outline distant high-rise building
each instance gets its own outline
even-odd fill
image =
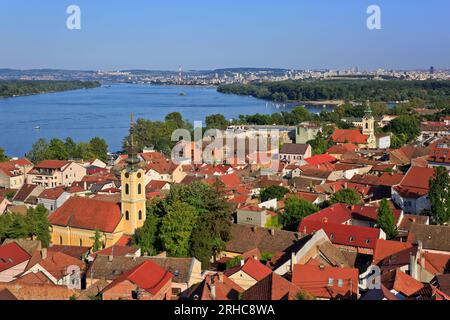
[[[430,69],[430,74],[434,74],[435,70],[433,66],[431,66]]]

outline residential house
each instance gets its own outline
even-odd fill
[[[31,258],[31,255],[15,242],[5,244],[0,247],[0,282],[10,282],[14,280],[21,274],[24,272]]]
[[[283,144],[279,153],[279,159],[281,162],[292,163],[299,163],[303,164],[303,160],[311,157],[312,151],[311,146],[307,144],[297,144],[287,143]]]
[[[244,292],[244,289],[242,288],[232,280],[222,273],[218,273],[216,274],[206,275],[202,282],[196,285],[190,290],[189,299],[205,301],[206,300],[217,300],[221,301],[234,300],[239,300],[240,295]]]
[[[173,275],[152,261],[144,261],[121,275],[102,290],[102,296],[103,300],[171,300],[171,283]]]
[[[0,162],[0,187],[5,188],[20,189],[25,182],[26,184],[26,179],[28,172],[32,169],[33,165],[28,159],[24,158],[20,159],[14,159],[4,162]]]
[[[434,175],[435,170],[431,168],[411,167],[400,183],[397,185],[392,187],[392,200],[407,213],[419,214],[424,211],[430,209],[431,205],[428,195],[429,189],[429,181]]]
[[[237,224],[244,224],[262,227],[270,226],[274,219],[277,219],[277,213],[268,209],[253,205],[248,205],[238,209],[236,214],[237,218]]]
[[[38,201],[38,196],[44,191],[44,187],[42,186],[35,185],[29,184],[24,184],[16,193],[13,198],[12,201],[14,205],[25,205],[28,207],[33,207],[37,205]]]
[[[45,160],[34,166],[34,168],[27,174],[27,183],[43,186],[46,188],[52,188],[60,186],[71,186],[72,183],[76,181],[81,181],[86,174],[86,168],[76,162],[59,160]]]
[[[329,267],[323,265],[309,264],[302,265],[298,264],[294,266],[292,277],[292,283],[301,289],[309,293],[318,299],[323,300],[342,300],[346,299],[355,300],[359,297],[359,286],[358,269],[351,268]]]
[[[65,202],[71,195],[70,193],[66,191],[64,187],[57,187],[55,188],[47,189],[45,190],[37,197],[38,203],[44,205],[49,212],[50,213],[52,213],[65,203]]]
[[[423,249],[431,252],[440,253],[446,253],[450,252],[450,226],[444,226],[428,225],[416,223],[412,223],[409,232],[407,240],[409,242],[417,244],[419,241],[422,243]]]
[[[297,295],[300,290],[297,286],[279,275],[275,273],[270,273],[270,274],[245,291],[242,295],[240,300],[249,301],[265,301],[288,300],[297,300]]]
[[[238,285],[245,290],[251,287],[263,279],[271,273],[272,273],[271,269],[270,269],[254,258],[250,257],[245,260],[241,260],[240,265],[229,269],[224,272],[227,277]]]

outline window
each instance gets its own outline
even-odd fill
[[[138,194],[141,194],[142,192],[142,185],[140,184],[138,184]]]
[[[62,246],[63,242],[63,239],[61,235],[59,238],[60,245],[61,244]]]
[[[81,237],[79,240],[79,245],[81,248],[83,243]]]
[[[129,211],[126,211],[125,216],[125,217],[128,222],[129,218]]]
[[[129,184],[126,184],[125,187],[125,192],[128,196],[129,192]]]
[[[333,286],[334,284],[334,279],[333,278],[329,278],[328,281],[328,286]]]
[[[339,279],[338,282],[338,287],[343,287],[343,279]]]
[[[353,242],[354,241],[354,237],[352,236],[350,236],[349,239],[350,242]]]
[[[172,288],[172,295],[175,296],[179,296],[181,293],[181,288]]]
[[[140,210],[138,214],[139,221],[140,220],[142,220],[142,211]]]

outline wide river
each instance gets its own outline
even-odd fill
[[[191,122],[195,120],[204,121],[206,115],[221,113],[228,119],[236,118],[242,114],[269,114],[289,109],[289,107],[277,106],[272,103],[250,97],[245,97],[218,93],[215,88],[183,86],[163,86],[124,84],[114,84],[93,89],[62,92],[29,96],[0,99],[0,148],[4,148],[8,156],[22,156],[29,151],[33,143],[40,138],[50,139],[71,137],[77,142],[86,141],[96,136],[104,138],[109,145],[110,152],[120,150],[123,139],[126,135],[129,127],[129,116],[132,111],[136,118],[144,118],[154,120],[162,120],[169,113],[176,111],[180,112],[184,118]],[[310,112],[319,112],[323,108],[310,106]]]

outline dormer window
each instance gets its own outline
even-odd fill
[[[333,278],[329,278],[328,281],[328,286],[333,286],[334,284],[334,279]]]

